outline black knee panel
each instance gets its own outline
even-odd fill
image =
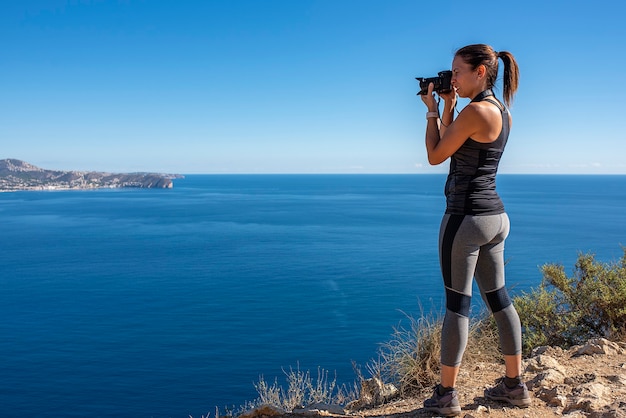
[[[507,291],[505,287],[501,288],[491,292],[486,292],[485,296],[490,309],[493,313],[498,312],[502,310],[511,305],[511,301]]]
[[[454,291],[450,289],[446,288],[446,305],[447,309],[462,316],[469,317],[469,313],[471,301],[471,297]]]

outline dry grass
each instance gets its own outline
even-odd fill
[[[384,381],[394,382],[399,388],[403,396],[421,393],[425,389],[429,389],[439,380],[441,343],[442,316],[423,316],[417,319],[407,315],[409,327],[399,326],[395,328],[391,339],[380,347],[378,360],[372,362],[368,367],[372,375],[379,377]],[[498,361],[502,358],[499,350],[497,329],[492,319],[484,313],[470,325],[467,348],[464,354],[463,362],[471,364],[488,361]]]
[[[378,355],[378,360],[374,361],[368,366],[372,375],[379,377],[384,381],[396,383],[404,396],[415,393],[432,384],[438,376],[439,368],[439,359],[441,332],[440,320],[436,318],[424,317],[417,319],[407,315],[409,326],[405,327],[401,325],[395,327],[391,339],[381,345]]]
[[[484,362],[491,362],[496,361],[503,362],[503,357],[500,350],[499,341],[499,336],[496,324],[492,316],[485,311],[470,327],[468,341],[468,345],[463,358],[464,363],[473,364]]]
[[[258,394],[258,398],[243,405],[240,412],[248,411],[262,405],[270,405],[285,411],[290,412],[297,408],[316,403],[333,404],[341,405],[358,398],[358,390],[356,384],[352,387],[337,384],[335,375],[331,380],[328,371],[321,368],[317,369],[317,377],[313,377],[309,371],[301,371],[298,365],[295,369],[283,370],[286,382],[286,389],[280,384],[277,378],[270,384],[261,376],[255,386]]]

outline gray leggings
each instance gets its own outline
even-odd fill
[[[513,355],[521,353],[521,327],[519,318],[505,287],[504,258],[504,241],[508,235],[510,226],[508,216],[504,213],[496,215],[478,216],[445,214],[442,220],[439,239],[440,262],[446,295],[446,311],[442,330],[441,361],[443,365],[455,367],[461,364],[462,356],[468,341],[469,314],[472,292],[472,281],[475,277],[483,299],[496,321],[499,333],[501,351],[505,355]]]

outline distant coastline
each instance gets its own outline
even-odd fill
[[[89,171],[64,171],[43,169],[23,161],[15,159],[2,159],[0,163],[0,192],[46,190],[76,190],[110,188],[173,188],[173,179],[184,177],[178,174],[146,173],[112,173]]]

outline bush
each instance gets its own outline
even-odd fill
[[[626,248],[620,262],[604,263],[596,261],[594,254],[579,254],[572,277],[567,276],[563,266],[555,264],[547,264],[542,267],[543,281],[538,288],[514,298],[514,302],[522,323],[524,338],[524,353],[528,354],[534,347],[545,345],[558,346],[564,348],[583,343],[592,338],[602,337],[612,340],[619,340],[626,337]]]

